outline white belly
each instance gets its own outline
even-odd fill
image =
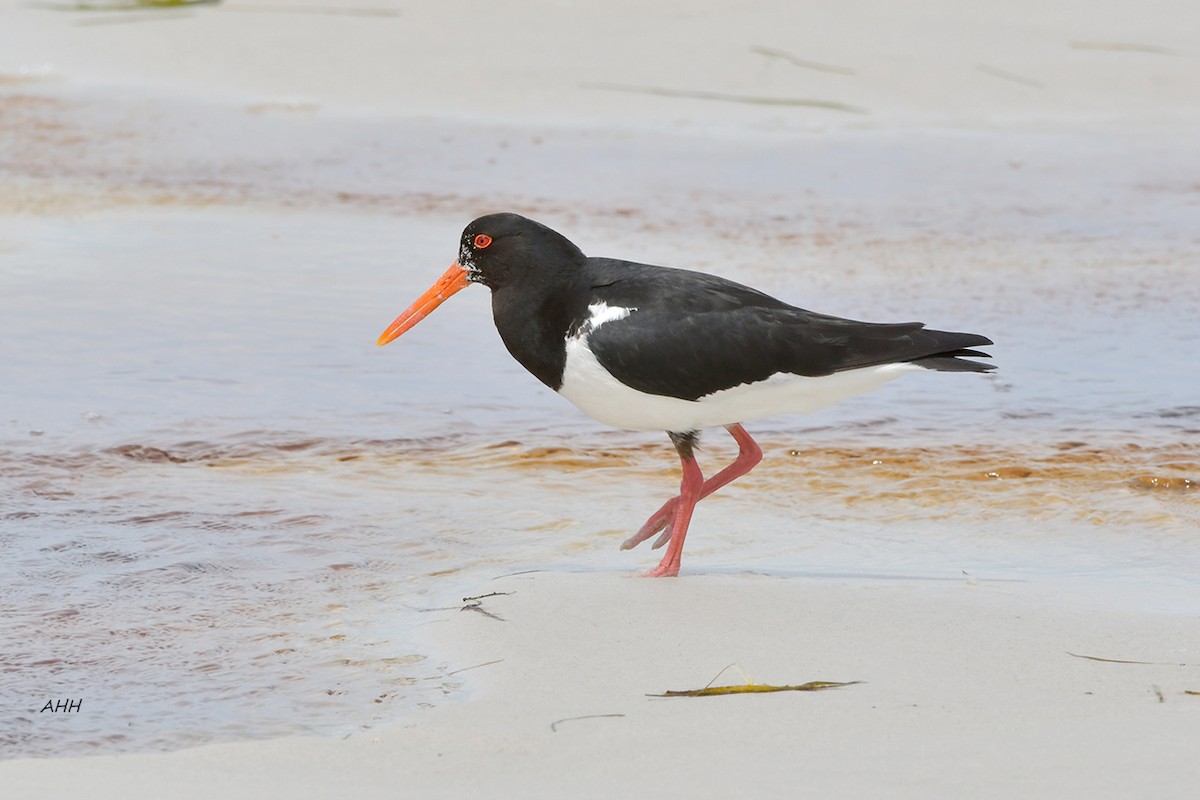
[[[642,431],[668,431],[683,432],[737,423],[790,413],[805,413],[833,405],[847,398],[872,391],[888,381],[922,368],[911,363],[891,364],[844,371],[821,377],[806,377],[779,373],[765,380],[719,391],[692,401],[644,393],[620,383],[598,361],[589,349],[584,336],[569,338],[566,345],[566,364],[559,393],[595,420],[619,429]]]

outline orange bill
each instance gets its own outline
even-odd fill
[[[377,340],[377,346],[386,345],[403,334],[422,320],[448,298],[469,285],[468,274],[458,263],[454,263],[438,280],[407,309],[396,318]]]

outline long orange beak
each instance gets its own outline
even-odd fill
[[[448,298],[469,285],[468,272],[455,262],[437,281],[408,308],[396,318],[377,340],[377,346],[386,345],[406,332],[422,320]]]

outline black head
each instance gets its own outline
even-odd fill
[[[467,271],[469,281],[484,284],[493,290],[532,279],[538,279],[576,268],[585,258],[580,249],[562,235],[539,223],[514,213],[498,213],[479,217],[466,226],[461,237],[458,264]]]
[[[554,286],[560,277],[574,274],[586,259],[581,251],[567,239],[544,225],[512,213],[500,213],[481,217],[468,224],[462,235],[458,260],[423,294],[395,319],[376,341],[381,346],[394,340],[413,327],[447,299],[472,283],[480,283],[492,289],[494,312],[497,307],[529,307],[528,299],[546,295],[546,288]],[[520,291],[502,291],[508,287],[520,287]]]

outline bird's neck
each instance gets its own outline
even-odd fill
[[[586,311],[586,300],[573,298],[571,293],[562,288],[542,285],[533,291],[516,287],[504,287],[494,290],[492,296],[493,315],[496,327],[509,353],[540,381],[556,391],[560,388],[566,357],[566,334],[575,318]]]

